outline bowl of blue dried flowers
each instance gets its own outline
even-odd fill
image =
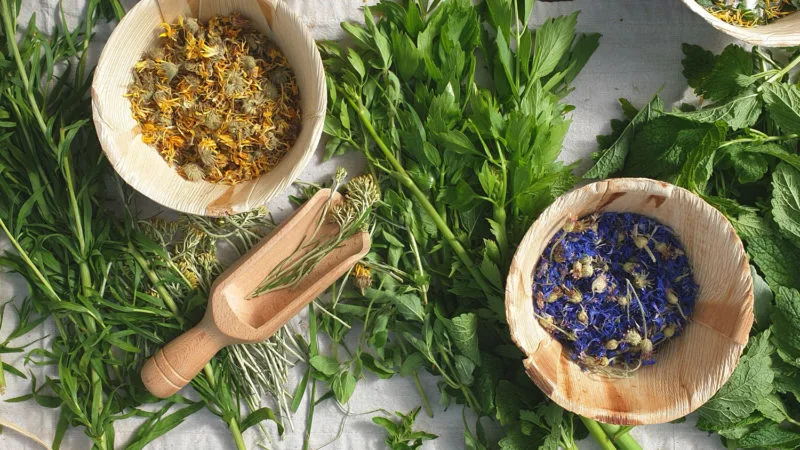
[[[663,423],[685,416],[709,400],[731,375],[748,340],[753,320],[753,289],[749,266],[743,246],[730,223],[721,213],[690,191],[663,182],[646,179],[612,179],[591,184],[562,196],[540,215],[523,239],[512,262],[506,286],[506,310],[512,338],[525,355],[524,366],[532,381],[559,405],[578,414],[607,423],[630,425]]]

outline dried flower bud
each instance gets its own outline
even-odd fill
[[[233,72],[228,78],[226,82],[225,89],[225,93],[230,97],[241,95],[244,91],[245,87],[245,82],[241,75],[237,72]]]
[[[361,293],[364,296],[366,290],[371,286],[372,282],[371,272],[370,269],[361,263],[357,263],[353,268],[354,278],[354,283]]]
[[[553,291],[546,297],[545,301],[548,303],[553,303],[558,300],[558,298],[561,296],[554,291]]]
[[[189,181],[198,181],[202,180],[205,176],[203,169],[199,165],[192,163],[188,163],[181,166],[181,168],[184,174]]]
[[[639,249],[642,249],[647,246],[649,242],[649,238],[645,235],[635,234],[633,237],[633,241],[635,246]]]
[[[596,363],[598,366],[605,367],[609,365],[610,361],[607,357],[604,356],[596,359]]]
[[[649,339],[642,339],[640,346],[642,355],[642,359],[647,360],[652,356],[653,348],[653,342]]]
[[[670,288],[671,289],[667,289],[666,293],[666,297],[668,304],[672,305],[676,305],[679,303],[679,299],[677,295],[674,290]]]
[[[594,273],[594,268],[592,264],[593,263],[583,263],[581,268],[581,272],[580,274],[581,278],[586,278],[591,277]]]
[[[610,350],[615,350],[619,347],[619,343],[618,341],[614,339],[609,339],[611,340],[606,341],[605,346],[604,344],[605,349]]]
[[[196,18],[190,17],[184,19],[184,29],[190,33],[195,34],[199,31],[200,27],[198,22]]]
[[[166,79],[167,83],[171,82],[178,73],[179,69],[179,66],[173,63],[168,61],[163,62],[159,63],[159,74]]]
[[[153,60],[163,60],[165,57],[165,51],[164,47],[160,46],[158,46],[151,48],[147,53],[148,57],[152,59]]]
[[[676,329],[675,325],[671,324],[670,324],[663,329],[663,333],[665,338],[670,338],[674,336]]]
[[[650,282],[646,273],[634,273],[633,276],[633,285],[638,289],[643,289],[649,286]]]
[[[208,137],[203,137],[197,146],[198,155],[203,165],[207,166],[215,166],[217,162],[217,147],[216,142],[212,139]]]
[[[623,264],[623,270],[627,273],[631,274],[635,272],[637,268],[638,264],[634,262],[630,261],[629,261]]]
[[[591,287],[593,293],[601,293],[606,291],[608,285],[607,280],[607,276],[604,274],[599,274],[593,281]]]
[[[255,58],[249,55],[245,55],[247,56],[244,56],[240,59],[242,67],[249,73],[253,69],[257,66]]]
[[[587,312],[583,310],[582,310],[577,313],[577,320],[582,323],[587,323],[589,319]]]
[[[261,85],[263,94],[265,99],[269,101],[275,101],[280,98],[281,92],[272,81],[268,78],[263,81]]]
[[[642,342],[642,338],[640,334],[635,329],[631,329],[626,332],[623,340],[629,344],[633,346],[637,346]]]
[[[582,299],[582,294],[578,289],[574,288],[570,290],[569,290],[567,294],[567,300],[571,303],[581,303]]]
[[[539,324],[547,331],[549,331],[553,329],[553,325],[554,323],[553,318],[549,316],[544,316],[546,317],[539,317],[538,320]]]
[[[222,124],[222,120],[219,116],[219,114],[212,110],[205,117],[204,121],[204,125],[208,128],[215,131],[219,129]]]
[[[628,296],[624,295],[617,297],[617,302],[620,306],[624,307],[629,305],[630,303],[630,299]]]

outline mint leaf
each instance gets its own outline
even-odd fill
[[[753,92],[745,92],[723,103],[703,108],[695,111],[687,112],[676,111],[669,114],[675,116],[706,123],[713,123],[721,120],[726,122],[732,130],[736,130],[751,126],[757,121],[761,113],[761,102],[757,93]]]
[[[480,355],[478,347],[477,324],[477,316],[473,313],[466,313],[452,318],[448,324],[448,330],[453,341],[457,349],[471,360],[475,365],[480,365]]]
[[[742,184],[752,183],[761,180],[766,174],[769,168],[769,163],[764,155],[757,152],[748,151],[746,143],[737,145],[732,145],[725,148],[725,156],[737,175],[738,182]]]
[[[783,449],[789,449],[796,448],[800,443],[800,435],[796,432],[780,428],[776,423],[771,423],[762,427],[738,441],[738,445],[743,448],[760,448]]]
[[[783,232],[797,243],[800,243],[800,171],[792,167],[785,163],[779,163],[774,171],[772,181],[773,193],[772,202],[772,210],[773,218]]]
[[[728,129],[724,122],[718,121],[711,126],[706,128],[702,128],[694,131],[688,141],[697,143],[689,154],[682,168],[677,184],[685,186],[690,190],[694,192],[704,193],[708,181],[713,171],[714,159],[715,152],[721,143],[725,138]]]
[[[735,217],[729,217],[731,223],[739,236],[746,241],[755,236],[766,235],[770,235],[774,232],[772,226],[767,218],[760,216],[756,213],[752,212],[745,212]]]
[[[768,342],[769,336],[769,330],[752,338],[747,351],[734,371],[730,378],[710,400],[698,410],[701,417],[717,430],[725,428],[735,424],[748,416],[755,410],[761,399],[772,392],[772,383],[774,375],[770,367],[770,354],[772,350]]]
[[[683,71],[682,73],[687,80],[689,86],[695,89],[695,92],[699,92],[706,83],[714,67],[716,57],[713,53],[699,46],[683,43],[682,49],[685,56],[682,61]]]
[[[664,106],[662,101],[656,94],[631,120],[611,147],[604,150],[594,165],[584,176],[584,178],[597,179],[606,178],[624,168],[626,158],[630,150],[632,141],[635,134],[642,125],[662,115]]]
[[[786,355],[796,359],[800,352],[800,294],[797,290],[779,286],[775,293],[775,305],[772,316],[773,324],[773,339],[780,351],[781,356]],[[795,365],[799,365],[795,362],[784,357],[785,361]]]
[[[766,419],[758,414],[753,414],[734,425],[720,430],[716,430],[712,428],[708,428],[706,423],[701,424],[701,421],[698,421],[698,428],[708,431],[717,431],[722,436],[729,439],[739,439],[759,428],[761,423]]]
[[[768,419],[778,423],[783,422],[788,416],[783,400],[777,395],[773,393],[761,399],[757,406],[757,410]]]
[[[781,129],[787,133],[800,133],[800,88],[794,85],[779,83],[765,83],[762,87],[762,97],[766,105],[767,110],[770,116]]]
[[[772,156],[790,165],[800,171],[800,155],[788,151],[778,144],[772,143],[765,143],[767,144],[751,145],[742,145],[738,150]]]
[[[496,412],[496,416],[502,425],[510,425],[508,424],[519,422],[520,416],[521,399],[517,390],[513,384],[505,380],[501,380],[497,386],[495,397]]]
[[[765,276],[765,278],[770,285],[780,285],[800,289],[800,273],[797,269],[800,265],[800,250],[787,239],[778,235],[752,236],[748,241],[747,250],[758,267]]]
[[[663,179],[670,179],[678,172],[685,161],[687,152],[693,149],[699,139],[692,138],[698,127],[706,127],[710,125],[702,124],[671,116],[661,116],[643,125],[634,138],[631,146],[631,150],[626,160],[624,174],[628,176],[636,176]]]
[[[751,275],[753,280],[754,302],[755,327],[761,330],[765,329],[769,327],[771,314],[773,308],[772,303],[774,296],[770,288],[760,275],[756,272],[755,268],[751,266]]]
[[[707,79],[696,91],[705,98],[716,101],[723,100],[739,94],[742,90],[742,84],[747,84],[746,80],[753,72],[753,59],[750,53],[740,46],[731,44],[727,46],[719,56],[714,60],[714,67]]]

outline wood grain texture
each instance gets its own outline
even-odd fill
[[[170,396],[186,385],[221,348],[231,344],[261,341],[267,339],[335,281],[342,276],[369,251],[370,244],[369,235],[365,231],[349,238],[327,256],[295,286],[270,292],[251,299],[247,298],[280,262],[293,255],[296,249],[308,244],[308,237],[314,233],[320,217],[325,213],[331,194],[330,189],[323,189],[313,196],[271,235],[260,242],[215,280],[205,315],[199,324],[174,340],[146,361],[141,372],[142,381],[151,393],[161,398]],[[323,240],[333,237],[338,231],[336,224],[327,224],[318,231],[317,238]],[[333,201],[342,201],[338,193],[333,196]]]
[[[793,13],[770,24],[751,28],[742,27],[730,24],[712,15],[695,0],[682,0],[690,9],[702,17],[717,29],[729,35],[753,45],[769,47],[788,47],[800,45],[800,12]]]
[[[717,210],[695,195],[679,187],[648,179],[612,179],[591,184],[560,197],[533,224],[519,246],[511,266],[506,286],[506,310],[512,338],[525,355],[524,365],[529,376],[551,399],[563,407],[578,414],[607,423],[630,425],[663,423],[685,416],[706,402],[731,375],[747,342],[753,319],[753,289],[748,261],[742,244],[729,222]],[[656,354],[657,363],[638,370],[629,378],[611,378],[584,371],[571,360],[567,350],[538,324],[533,315],[532,274],[540,256],[549,241],[568,219],[603,211],[634,212],[651,217],[672,228],[683,243],[699,287],[696,308],[682,335],[660,348]]]
[[[278,0],[142,0],[129,11],[116,27],[101,53],[92,84],[93,117],[100,142],[111,164],[124,180],[138,191],[164,206],[187,213],[215,216],[244,212],[265,204],[295,180],[313,156],[322,132],[327,96],[323,65],[314,40],[302,20]],[[147,50],[156,45],[161,22],[175,22],[180,14],[207,18],[216,14],[228,14],[239,12],[250,19],[253,26],[274,41],[285,54],[296,76],[299,89],[302,119],[301,131],[293,147],[274,169],[258,178],[232,186],[201,181],[193,182],[184,179],[164,161],[155,148],[143,143],[130,109],[130,103],[124,95],[133,79],[132,68]]]

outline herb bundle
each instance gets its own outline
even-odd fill
[[[164,29],[159,42],[134,68],[134,79],[127,94],[144,143],[155,146],[168,164],[177,166],[178,172],[191,181],[203,180],[231,184],[252,179],[271,170],[291,148],[298,136],[301,122],[298,89],[295,77],[284,54],[266,37],[250,26],[249,20],[239,15],[220,17],[216,15],[203,24],[194,18],[179,17],[177,24],[161,24]]]
[[[546,400],[521,370],[522,355],[509,339],[503,296],[504,278],[516,245],[540,211],[575,182],[571,167],[556,161],[570,123],[565,115],[571,108],[562,101],[572,82],[597,46],[599,35],[576,35],[577,14],[548,20],[535,31],[527,27],[533,1],[490,0],[475,6],[464,0],[439,1],[413,0],[398,3],[386,1],[365,10],[365,25],[341,24],[353,41],[349,48],[331,42],[320,45],[328,75],[329,108],[325,123],[328,156],[348,151],[363,152],[384,196],[376,209],[371,252],[364,263],[374,281],[361,295],[357,287],[335,286],[330,310],[347,323],[364,323],[356,349],[339,345],[351,328],[321,315],[318,327],[334,341],[333,355],[313,355],[309,384],[313,393],[319,379],[329,386],[337,400],[346,400],[365,369],[385,378],[399,374],[416,378],[422,369],[440,376],[441,404],[462,403],[480,416],[495,419],[506,429],[500,445],[505,448],[525,448],[538,445],[572,447],[585,430],[574,422],[574,416]],[[464,433],[468,448],[487,448],[489,444],[481,419]],[[609,441],[597,422],[587,421],[593,432]],[[420,389],[423,405],[430,403]]]
[[[254,400],[266,391],[284,397],[285,352],[293,346],[279,338],[291,339],[289,331],[260,346],[243,347],[219,354],[191,384],[201,399],[197,401],[174,395],[152,413],[141,405],[157,401],[143,387],[138,376],[141,363],[151,352],[199,320],[205,308],[208,287],[222,266],[217,262],[214,241],[220,237],[241,253],[255,243],[269,224],[264,211],[221,219],[185,218],[174,224],[140,222],[127,207],[121,216],[106,212],[105,175],[112,173],[99,148],[91,120],[86,54],[94,26],[104,17],[123,14],[118,2],[89,1],[83,26],[71,31],[64,22],[48,36],[37,29],[33,18],[18,42],[17,1],[0,0],[1,39],[0,70],[0,226],[17,252],[0,257],[2,266],[22,274],[28,284],[30,297],[22,301],[22,330],[28,331],[46,319],[53,321],[56,330],[52,339],[27,353],[30,363],[57,368],[57,375],[40,382],[32,377],[32,393],[6,401],[34,401],[46,407],[60,408],[53,447],[58,448],[68,427],[82,427],[96,449],[115,448],[115,422],[134,416],[147,418],[126,447],[138,449],[182,423],[191,414],[205,407],[226,422],[238,447],[244,447],[241,432],[266,420],[278,420],[271,409],[258,407]],[[276,371],[270,380],[249,362],[271,360]],[[26,376],[20,371],[3,364],[4,372],[13,376]],[[119,186],[123,205],[130,204],[127,191]],[[249,415],[242,414],[242,405],[252,405]]]
[[[689,84],[708,104],[701,108],[686,104],[673,111],[667,111],[657,96],[639,111],[623,100],[626,119],[612,122],[613,135],[597,138],[604,150],[596,155],[596,165],[587,173],[591,178],[615,175],[650,177],[672,182],[695,192],[726,215],[743,241],[751,261],[755,296],[755,322],[749,343],[739,364],[726,384],[699,411],[698,428],[718,432],[727,448],[797,448],[800,444],[800,331],[800,274],[797,270],[800,252],[800,92],[795,68],[800,62],[800,50],[773,51],[756,47],[749,51],[732,44],[717,55],[694,45],[684,45],[683,72]]]
[[[571,221],[553,237],[539,260],[533,275],[534,310],[540,324],[570,349],[573,360],[586,369],[610,375],[627,375],[642,366],[655,363],[654,352],[659,346],[680,333],[693,308],[697,290],[683,247],[670,228],[650,218],[636,214],[606,212]]]

